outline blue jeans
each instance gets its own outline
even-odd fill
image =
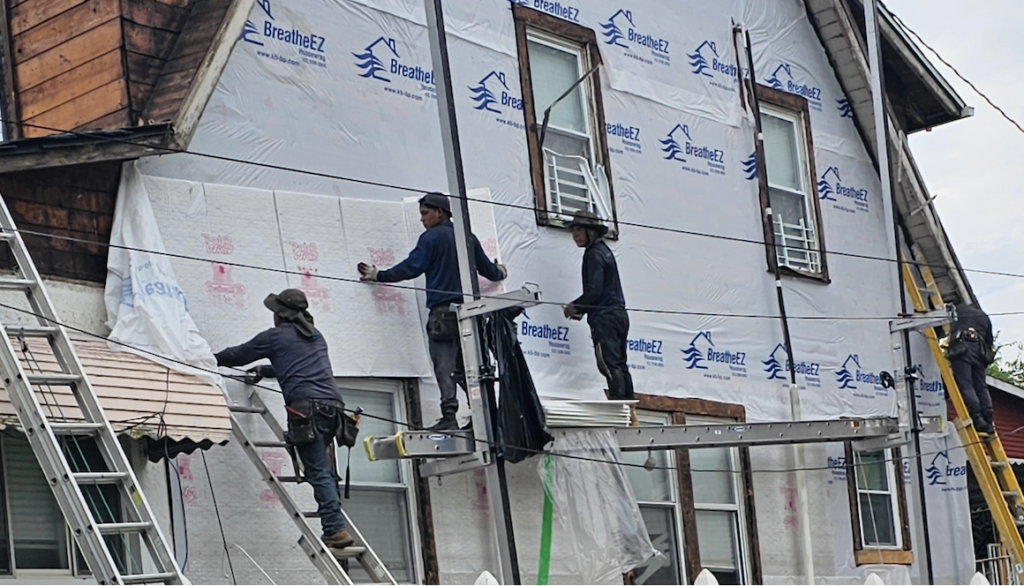
[[[304,468],[304,478],[313,487],[315,500],[318,504],[318,511],[324,536],[331,536],[345,529],[346,525],[339,501],[338,486],[330,467],[327,449],[334,440],[338,424],[338,415],[326,416],[319,411],[314,414],[317,437],[313,442],[295,447]]]

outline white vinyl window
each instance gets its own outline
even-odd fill
[[[650,455],[658,467],[651,471],[634,466],[624,467],[630,481],[652,543],[663,555],[652,558],[634,571],[634,583],[639,584],[682,584],[682,523],[674,452],[661,450],[648,452],[622,452],[622,461],[632,464],[643,465]],[[638,412],[638,419],[642,425],[668,425],[671,417],[664,413]]]
[[[720,584],[743,584],[749,582],[749,565],[745,540],[748,533],[746,526],[742,476],[738,473],[741,469],[739,462],[739,450],[735,448],[704,448],[689,450],[691,478],[701,566],[714,574]],[[720,423],[724,421],[706,420],[687,417],[687,424]]]
[[[815,215],[815,190],[810,175],[809,154],[806,142],[807,132],[803,115],[762,102],[760,109],[769,192],[768,199],[772,210],[776,248],[776,258],[780,265],[804,272],[816,274],[822,272],[820,236],[817,232],[817,221]]]
[[[542,148],[543,172],[547,210],[564,220],[577,211],[588,210],[605,219],[612,219],[610,191],[599,145],[599,124],[597,123],[595,93],[598,89],[590,76],[551,108],[550,119],[544,132]],[[543,122],[544,113],[564,93],[590,70],[592,66],[586,46],[549,33],[528,28],[526,44],[532,81],[532,92],[538,133]]]
[[[391,460],[371,462],[359,444],[351,450],[351,499],[341,501],[343,509],[394,577],[400,583],[421,583],[423,574],[421,566],[412,466],[408,460]],[[349,381],[338,379],[347,409],[362,407],[365,413],[394,421],[406,421],[406,416],[401,389],[398,384],[379,381]],[[360,422],[360,437],[395,435],[399,430],[394,424],[364,415]],[[351,564],[349,573],[357,583],[370,582],[369,577],[358,564]],[[338,471],[344,476],[347,453],[347,449],[338,449]]]
[[[892,452],[886,451],[854,453],[854,472],[856,483],[861,541],[861,547],[868,548],[903,549],[902,532],[897,522],[900,518],[899,501],[896,489],[897,480]]]

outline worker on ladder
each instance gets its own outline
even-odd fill
[[[994,338],[990,318],[975,304],[961,304],[956,307],[956,319],[952,326],[947,353],[956,382],[976,430],[982,433],[994,433],[992,402],[986,382],[986,367],[995,360]]]
[[[271,364],[251,368],[246,383],[256,384],[263,378],[277,378],[284,398],[288,427],[287,442],[295,448],[303,467],[303,476],[312,485],[323,531],[322,541],[327,547],[337,549],[351,546],[355,541],[348,531],[340,505],[337,482],[328,459],[328,448],[339,432],[344,414],[344,402],[335,381],[326,342],[323,336],[314,326],[305,294],[299,289],[287,289],[278,294],[269,294],[263,304],[274,313],[274,327],[260,333],[244,344],[223,350],[215,355],[218,366],[234,367],[243,366],[264,358],[269,359]]]
[[[426,272],[426,305],[429,310],[427,329],[429,350],[441,396],[441,418],[429,429],[433,431],[459,430],[457,415],[459,405],[457,384],[465,389],[462,349],[458,334],[458,319],[450,305],[463,303],[463,294],[459,271],[455,231],[451,218],[451,205],[448,195],[432,192],[424,195],[419,201],[420,221],[426,230],[419,238],[416,246],[406,259],[388,270],[381,270],[371,264],[359,263],[357,267],[362,281],[392,283],[413,279]],[[505,266],[488,258],[475,235],[469,245],[479,274],[491,281],[503,281],[508,274]]]
[[[604,240],[609,228],[592,212],[584,211],[576,213],[569,225],[575,245],[585,249],[582,268],[583,294],[563,308],[565,317],[571,319],[580,319],[586,313],[591,331],[599,371],[604,375],[608,383],[607,397],[611,400],[635,400],[633,385],[627,362],[627,341],[629,321],[615,256]]]

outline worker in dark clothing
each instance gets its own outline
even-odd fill
[[[448,196],[438,193],[427,193],[419,200],[421,221],[426,230],[420,237],[415,248],[404,261],[387,270],[380,270],[366,263],[359,263],[358,268],[363,281],[391,283],[413,279],[426,272],[426,304],[429,310],[427,329],[429,350],[441,396],[441,419],[429,429],[436,431],[459,429],[457,417],[458,407],[457,384],[465,388],[462,351],[458,334],[457,316],[450,308],[451,304],[462,304],[463,298],[456,247],[455,229],[451,219],[451,208]],[[479,274],[491,281],[501,281],[507,277],[507,269],[496,261],[489,260],[477,239],[474,235],[470,245]]]
[[[569,226],[572,231],[572,237],[577,246],[585,249],[582,268],[583,294],[564,308],[565,318],[578,319],[587,314],[599,370],[608,380],[608,398],[612,400],[635,400],[632,380],[627,363],[627,341],[629,321],[615,257],[603,238],[609,230],[594,213],[586,211],[576,214]]]
[[[344,405],[340,391],[335,382],[327,345],[322,334],[314,327],[305,294],[297,289],[286,289],[278,295],[270,294],[263,304],[274,313],[274,327],[260,333],[244,344],[226,349],[214,355],[219,366],[233,367],[245,365],[267,357],[271,364],[250,368],[246,383],[255,384],[263,378],[277,378],[283,394],[288,422],[288,440],[295,448],[304,468],[304,477],[312,485],[323,531],[323,543],[332,548],[344,548],[353,544],[354,540],[346,529],[346,522],[340,506],[337,484],[328,459],[328,448],[335,439],[344,413]]]
[[[967,408],[976,430],[983,433],[994,433],[992,402],[986,382],[986,368],[995,359],[994,339],[990,318],[975,304],[961,304],[956,307],[956,318],[951,329],[951,339],[947,352],[956,382]]]

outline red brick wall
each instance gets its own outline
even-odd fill
[[[17,225],[20,229],[105,243],[109,242],[113,214],[120,177],[121,162],[110,162],[21,172],[0,175],[0,192],[11,211]],[[103,283],[106,276],[107,247],[27,234],[22,234],[40,272],[45,275]],[[3,266],[11,267],[11,259],[5,249],[2,259]]]

